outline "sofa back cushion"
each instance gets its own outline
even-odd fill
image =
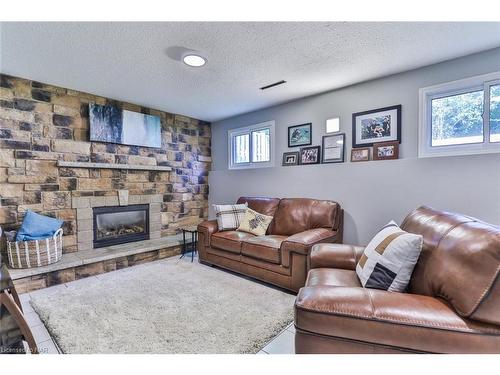
[[[271,234],[278,235],[286,235],[288,236],[303,232],[307,230],[318,228],[337,229],[340,224],[340,218],[341,210],[339,204],[333,201],[302,198],[283,198],[280,202],[279,206],[269,230]]]
[[[500,260],[500,228],[466,216],[435,210],[425,206],[417,209],[408,215],[400,227],[404,230],[413,233],[421,234],[423,238],[422,252],[413,273],[409,288],[410,293],[434,296],[447,300],[461,316],[490,323],[500,324],[500,288],[499,284]]]
[[[237,202],[237,204],[242,204],[247,203],[249,208],[262,214],[268,216],[274,216],[280,202],[279,198],[254,197],[240,197]]]

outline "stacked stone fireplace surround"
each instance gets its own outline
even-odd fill
[[[181,226],[196,224],[208,216],[208,190],[207,177],[211,166],[210,123],[85,93],[16,77],[0,74],[0,225],[3,230],[18,229],[26,211],[30,210],[63,220],[63,254],[92,251],[92,208],[119,205],[118,191],[127,190],[129,198],[127,204],[150,204],[150,239],[155,240],[175,235]],[[133,111],[160,116],[162,144],[160,149],[89,141],[88,103],[109,104]],[[178,254],[181,247],[175,245],[142,253],[17,279],[16,284],[21,291],[29,291],[107,271]]]

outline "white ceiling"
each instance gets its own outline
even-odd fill
[[[329,90],[500,46],[500,23],[357,23],[347,22],[315,23],[252,22],[248,23],[184,22],[142,23],[1,23],[0,68],[1,72],[185,115],[208,121],[213,121]],[[180,46],[198,51],[209,60],[203,68],[189,68],[176,59],[183,50]],[[261,92],[260,87],[283,79],[288,82],[284,85]]]

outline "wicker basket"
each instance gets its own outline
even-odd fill
[[[7,252],[9,264],[11,268],[31,268],[49,265],[58,262],[62,256],[62,236],[63,232],[60,228],[53,236],[48,238],[39,240],[7,242]]]

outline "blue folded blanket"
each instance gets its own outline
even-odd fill
[[[19,230],[16,237],[16,241],[24,241],[44,239],[53,236],[56,231],[63,225],[63,221],[38,214],[32,211],[28,210],[24,218],[22,225]]]

